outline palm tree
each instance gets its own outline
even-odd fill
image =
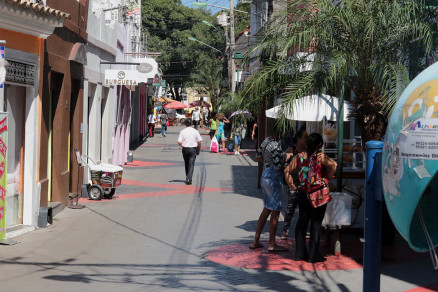
[[[201,60],[194,73],[190,74],[191,82],[190,82],[193,86],[203,88],[209,93],[210,99],[213,109],[215,109],[217,104],[217,98],[221,89],[224,85],[224,81],[222,77],[222,72],[223,68],[219,61],[215,61],[212,65],[212,59],[208,59],[208,62]]]
[[[409,82],[409,76],[416,73],[427,66],[426,61],[434,44],[431,25],[423,20],[428,12],[421,1],[387,0],[289,0],[287,11],[272,20],[266,27],[263,35],[249,53],[258,53],[264,66],[246,82],[242,92],[248,105],[257,107],[276,94],[281,93],[284,105],[293,103],[295,99],[311,94],[326,93],[339,96],[345,85],[345,92],[352,92],[353,115],[361,132],[363,141],[378,140],[385,134],[388,116],[397,98]],[[285,118],[280,118],[278,123],[284,123]]]

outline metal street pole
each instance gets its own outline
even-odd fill
[[[345,85],[343,81],[342,84],[341,91],[338,103],[338,118],[337,122],[338,134],[338,150],[337,157],[338,167],[336,173],[336,191],[338,192],[342,192],[342,169],[343,155],[343,151],[344,123],[344,103]]]
[[[232,76],[232,66],[231,61],[232,63],[232,58],[230,58],[230,55],[225,54],[224,57],[227,58],[227,62],[228,80],[231,80]],[[228,25],[224,27],[225,29],[224,28],[225,35],[226,47],[230,46],[230,42],[228,32]]]
[[[239,89],[239,73],[240,75],[239,69],[240,69],[238,65],[236,69],[237,69],[237,76],[236,85],[237,83],[236,88],[236,93]]]
[[[230,0],[230,49],[231,69],[232,74],[231,79],[231,89],[232,93],[234,93],[236,89],[235,70],[235,64],[233,59],[234,55],[235,45],[235,32],[234,19],[234,15],[233,0]]]
[[[221,53],[222,54],[223,54],[222,51],[221,52],[218,48],[217,50],[216,48],[209,45],[192,37],[188,37],[189,40],[196,42],[198,42],[208,47]]]
[[[363,251],[363,292],[376,292],[380,291],[381,266],[381,249],[382,227],[383,194],[382,189],[382,174],[381,170],[382,164],[382,154],[384,143],[380,141],[368,141],[366,144],[366,180],[365,221],[364,233],[365,241]]]
[[[192,2],[192,6],[204,8],[207,6],[210,6],[223,9],[230,10],[229,8],[215,5],[207,3],[198,2],[194,2],[193,4]],[[240,10],[234,9],[234,11],[240,12],[242,13],[249,14],[248,12]]]

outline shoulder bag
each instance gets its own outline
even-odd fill
[[[309,160],[309,166],[307,179],[306,186],[307,196],[313,208],[316,208],[324,205],[331,201],[331,197],[327,179],[322,177],[322,168],[321,164],[318,160],[316,154],[313,154]]]

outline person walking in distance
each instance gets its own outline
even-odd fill
[[[292,190],[298,190],[298,194],[299,218],[296,227],[295,232],[296,254],[295,259],[298,261],[304,260],[312,263],[325,261],[324,256],[319,252],[320,238],[320,227],[326,211],[327,204],[314,208],[307,197],[307,191],[315,181],[324,176],[326,178],[332,178],[336,171],[337,163],[326,155],[320,152],[323,145],[323,140],[320,134],[316,133],[312,133],[308,139],[306,151],[298,154],[285,169],[285,173],[293,174],[295,171],[299,171],[299,186],[295,185],[292,175],[287,175],[286,182]],[[310,221],[310,236],[308,249],[306,246],[306,233]]]
[[[243,125],[239,123],[237,126],[236,124],[233,130],[234,138],[235,155],[240,155],[240,149],[242,138]]]
[[[201,114],[199,110],[199,108],[196,108],[192,113],[192,118],[195,130],[196,129],[197,129],[200,122]]]
[[[185,165],[186,179],[185,183],[188,185],[192,185],[192,179],[196,157],[196,156],[200,154],[201,143],[202,139],[201,136],[197,130],[191,127],[191,119],[185,119],[185,124],[186,128],[181,131],[178,139],[178,143],[182,148],[182,154],[184,159]]]
[[[288,202],[284,218],[283,233],[281,237],[282,240],[287,240],[289,232],[291,222],[296,208],[298,203],[297,195],[297,191],[292,189],[288,186]],[[298,131],[292,139],[293,146],[292,147],[292,154],[287,162],[288,165],[291,161],[298,153],[305,152],[307,148],[307,143],[308,135],[306,131],[305,124]],[[299,185],[299,177],[298,170],[291,174],[285,170],[285,176],[286,182],[291,175],[295,185]]]
[[[154,116],[153,112],[150,112],[148,116],[148,120],[149,134],[150,137],[154,137],[154,130],[156,121],[155,114]]]
[[[165,111],[164,110],[160,117],[162,130],[162,137],[166,137],[167,127],[168,117]]]
[[[219,118],[219,123],[217,124],[216,137],[218,141],[219,145],[222,145],[222,150],[225,154],[226,151],[225,144],[225,138],[224,129],[225,123],[230,123],[230,122],[227,118],[226,119],[222,113]]]
[[[209,121],[209,112],[208,108],[205,107],[203,111],[204,122],[204,126],[207,130],[209,123],[208,123]]]
[[[210,124],[210,133],[209,131],[210,138],[211,140],[215,136],[217,128],[218,123],[217,114],[212,112],[212,117],[209,122]]]
[[[287,249],[276,244],[276,237],[279,215],[282,208],[283,180],[283,176],[284,164],[286,159],[286,155],[278,141],[279,139],[278,133],[266,138],[261,145],[257,153],[256,160],[263,163],[263,172],[261,182],[262,189],[264,194],[264,206],[257,223],[256,231],[253,242],[249,246],[250,249],[256,249],[264,247],[259,241],[264,226],[269,216],[270,216],[269,238],[268,251],[271,252],[276,252],[287,251]]]
[[[251,138],[254,142],[255,149],[257,152],[258,148],[258,128],[257,119],[256,119],[254,124],[253,125],[251,136]]]

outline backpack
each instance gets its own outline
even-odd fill
[[[309,159],[308,168],[307,180],[306,184],[307,192],[305,193],[311,193],[324,187],[328,186],[328,180],[322,176],[323,171],[321,163],[319,162],[317,158],[317,154],[313,154]]]
[[[301,192],[306,193],[310,203],[315,208],[327,204],[331,199],[330,192],[328,186],[328,180],[322,176],[322,171],[323,171],[321,163],[317,160],[317,154],[313,154],[310,158],[306,159],[301,155],[299,155],[298,167],[299,169],[299,179],[300,183],[298,188]]]

